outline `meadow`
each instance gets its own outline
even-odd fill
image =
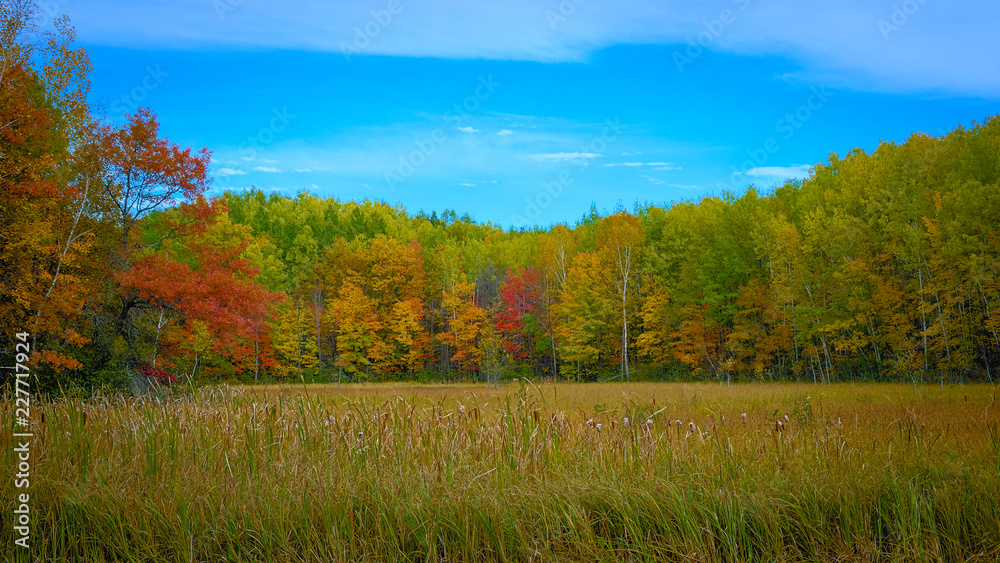
[[[32,404],[31,553],[13,547],[14,478],[2,479],[3,561],[263,561],[997,561],[1000,557],[1000,422],[992,386],[745,384],[537,384],[520,382],[501,385],[389,385],[210,387],[157,400],[99,394],[87,399],[63,398]],[[0,414],[4,467],[15,467],[15,402],[7,393]]]

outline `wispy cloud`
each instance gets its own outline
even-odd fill
[[[557,153],[548,153],[527,155],[530,159],[541,162],[561,162],[585,159],[598,158],[604,155],[598,153],[580,152],[559,152]]]
[[[621,162],[604,164],[607,167],[617,167],[621,166],[628,167],[654,167],[653,169],[657,171],[666,171],[681,170],[681,167],[669,162],[633,162]]]
[[[462,132],[467,133],[475,133],[479,131],[479,130],[474,128],[470,126],[461,126],[457,127],[457,129]]]
[[[496,133],[496,135],[501,136],[505,136],[512,135],[513,131],[509,129],[503,129]]]
[[[222,176],[226,176],[245,175],[246,173],[245,171],[231,168],[227,167],[223,167],[216,171],[218,175]]]
[[[279,173],[282,171],[275,167],[258,166],[253,168],[253,170],[266,173]]]
[[[752,168],[746,171],[746,175],[759,178],[778,179],[800,179],[809,177],[810,165],[793,165],[791,166],[772,166]]]
[[[712,39],[709,49],[728,53],[785,56],[800,63],[808,75],[827,74],[832,82],[885,91],[943,90],[967,95],[1000,97],[1000,73],[983,70],[1000,68],[1000,40],[995,32],[1000,6],[995,2],[916,2],[903,13],[891,3],[854,1],[818,4],[799,0],[739,1],[706,4],[690,0],[624,0],[600,3],[564,2],[574,8],[572,16],[559,21],[562,6],[556,1],[540,4],[535,0],[482,1],[441,0],[423,9],[407,9],[384,27],[376,37],[368,37],[363,54],[458,59],[523,60],[546,62],[586,61],[597,49],[626,44],[684,45],[702,35],[723,4],[735,20]],[[357,30],[376,23],[369,8],[386,5],[359,1],[327,2],[303,0],[292,11],[279,3],[217,2],[213,6],[203,0],[122,3],[99,0],[85,3],[61,3],[77,27],[83,41],[115,46],[184,48],[198,45],[296,49],[342,53],[345,45],[355,45]],[[546,3],[556,20],[546,16]]]

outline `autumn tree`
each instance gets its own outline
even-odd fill
[[[508,270],[504,284],[500,291],[500,303],[494,317],[494,328],[498,333],[503,351],[510,355],[513,360],[518,362],[533,361],[538,351],[547,352],[551,347],[542,319],[542,285],[541,276],[535,268],[521,268],[517,270]]]
[[[209,182],[206,172],[211,155],[207,148],[193,154],[190,148],[183,148],[159,136],[159,122],[149,108],[140,108],[136,113],[126,116],[127,123],[123,127],[104,126],[100,134],[103,146],[104,176],[100,185],[106,196],[115,203],[115,218],[119,232],[122,251],[126,254],[142,246],[137,236],[136,227],[138,221],[151,212],[194,200],[205,191]]]
[[[560,344],[561,374],[568,379],[581,379],[595,372],[608,339],[608,329],[616,304],[604,288],[610,283],[608,279],[609,274],[597,253],[583,252],[575,255],[566,277],[561,301],[557,307],[557,315],[566,320],[558,325],[557,335]]]
[[[442,299],[442,308],[447,324],[447,329],[436,335],[440,341],[454,350],[451,361],[457,363],[463,372],[477,372],[483,360],[482,340],[489,334],[488,317],[487,311],[476,303],[475,289],[473,284],[468,281],[463,272],[455,283],[445,293]]]
[[[101,261],[99,240],[95,243],[102,219],[91,204],[89,174],[94,168],[88,142],[82,139],[89,123],[86,100],[90,63],[86,51],[73,48],[74,33],[65,18],[56,19],[52,30],[38,34],[39,13],[34,2],[18,1],[0,3],[0,264],[4,273],[0,277],[0,326],[5,327],[0,336],[0,348],[6,348],[14,331],[31,330],[35,361],[53,371],[82,367],[77,357],[80,347],[88,341],[81,317],[83,307],[93,289],[94,263]]]
[[[610,270],[618,306],[620,306],[622,325],[620,354],[621,360],[621,375],[627,380],[631,379],[629,361],[629,329],[630,305],[636,289],[637,267],[643,244],[644,233],[641,222],[632,214],[623,211],[603,218],[597,233],[597,246],[603,266]]]
[[[254,363],[258,365],[271,355],[261,324],[271,313],[272,307],[281,297],[253,281],[257,272],[243,254],[249,242],[245,231],[228,222],[223,201],[210,202],[200,199],[194,203],[183,205],[162,218],[166,230],[185,232],[181,244],[168,242],[149,249],[116,277],[125,298],[144,303],[139,320],[148,322],[146,332],[154,335],[141,341],[144,347],[149,347],[148,358],[134,358],[139,361],[147,360],[155,365],[158,356],[163,356],[160,342],[171,343],[174,357],[165,357],[161,360],[172,365],[189,352],[195,370],[209,348],[232,365],[238,353],[252,346],[258,355]],[[236,361],[236,370],[242,370],[243,362]]]

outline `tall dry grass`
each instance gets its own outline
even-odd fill
[[[29,558],[5,542],[4,560],[70,561],[995,561],[1000,559],[1000,444],[995,399],[991,387],[934,388],[879,385],[789,385],[724,387],[690,384],[526,385],[501,388],[385,385],[364,387],[212,388],[158,402],[110,396],[54,401],[35,406],[31,496],[34,550]],[[13,479],[2,483],[5,538],[12,538]],[[8,396],[0,409],[0,424],[14,429],[14,404]],[[15,467],[10,431],[1,442],[7,467]]]

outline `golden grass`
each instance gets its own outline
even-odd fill
[[[948,388],[887,385],[514,384],[504,386],[391,384],[212,388],[158,402],[112,397],[56,401],[36,407],[32,490],[37,556],[46,561],[333,561],[382,560],[517,561],[598,560],[677,561],[996,560],[1000,555],[1000,442],[994,390],[987,385]],[[0,422],[13,428],[13,401],[7,398]],[[3,499],[16,492],[7,479]],[[12,445],[3,445],[13,467]]]

